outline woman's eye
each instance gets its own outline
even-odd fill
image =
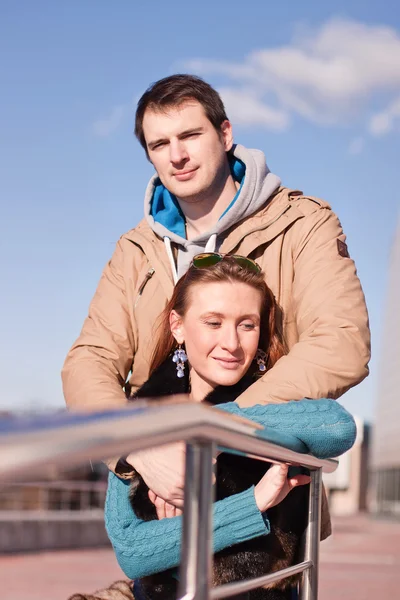
[[[242,326],[245,330],[251,330],[255,329],[255,324],[253,323],[243,323]]]
[[[214,321],[207,321],[206,324],[211,327],[216,327],[220,326],[220,322]]]

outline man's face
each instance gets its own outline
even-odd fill
[[[226,153],[232,146],[232,132],[229,120],[223,123],[219,132],[214,127],[208,119],[201,104],[194,100],[188,100],[179,106],[161,111],[146,110],[143,121],[143,129],[149,157],[163,185],[178,198],[189,203],[198,202],[210,197],[214,191],[220,189],[223,180],[229,172],[229,168]]]

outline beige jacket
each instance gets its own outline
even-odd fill
[[[221,253],[234,253],[253,257],[265,272],[267,281],[283,311],[283,325],[289,353],[238,399],[238,405],[245,407],[260,403],[272,403],[305,398],[337,398],[367,376],[370,353],[370,336],[365,301],[353,260],[348,257],[345,239],[340,223],[328,204],[316,198],[303,196],[301,192],[280,188],[266,206],[228,232],[220,248]],[[163,242],[143,219],[137,227],[121,237],[110,261],[105,268],[80,335],[67,356],[62,373],[65,398],[69,408],[97,410],[125,405],[126,397],[123,387],[129,375],[129,387],[134,391],[147,380],[154,339],[153,327],[173,290],[172,272]]]
[[[283,311],[284,332],[290,352],[284,357],[237,401],[240,406],[297,399],[327,397],[336,399],[367,376],[370,353],[370,338],[366,305],[353,260],[346,257],[345,237],[338,219],[326,202],[280,188],[269,204],[253,216],[229,231],[220,249],[222,253],[237,253],[255,258],[265,273],[267,281]],[[65,398],[69,408],[96,409],[121,406],[127,402],[123,387],[130,371],[129,383],[134,391],[147,380],[154,333],[153,326],[172,293],[173,287],[172,273],[164,245],[143,220],[137,227],[121,237],[110,261],[105,268],[80,335],[67,356],[62,373]]]

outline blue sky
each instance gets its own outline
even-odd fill
[[[68,349],[78,334],[103,267],[120,235],[138,222],[142,216],[144,188],[153,171],[132,133],[135,101],[152,81],[177,71],[199,73],[221,91],[234,126],[235,141],[264,150],[271,170],[279,175],[285,184],[329,201],[340,218],[365,291],[370,314],[374,352],[369,379],[343,397],[344,404],[359,415],[371,419],[378,394],[378,363],[390,248],[399,215],[398,166],[400,130],[400,9],[396,1],[363,1],[324,3],[320,2],[204,1],[195,5],[179,1],[142,3],[120,0],[8,2],[0,0],[0,187],[1,209],[0,233],[1,265],[0,328],[1,333],[0,408],[63,407],[59,372]]]

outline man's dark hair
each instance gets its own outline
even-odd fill
[[[135,134],[140,143],[147,153],[147,148],[143,130],[143,120],[145,112],[148,108],[157,111],[179,106],[187,100],[196,100],[201,104],[207,117],[216,130],[220,130],[222,124],[227,118],[224,105],[219,95],[216,90],[202,79],[196,76],[187,74],[176,74],[159,80],[152,84],[141,97],[138,103],[135,118]]]

